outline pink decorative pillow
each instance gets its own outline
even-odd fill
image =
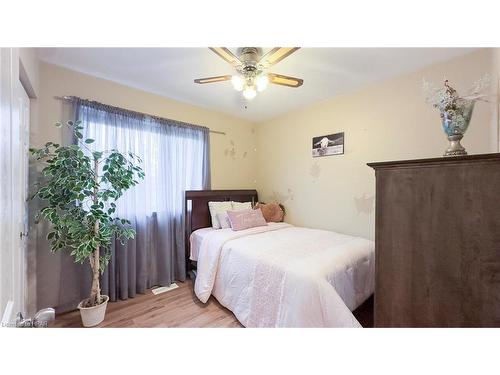
[[[268,224],[264,218],[260,209],[245,209],[247,210],[230,211],[226,211],[233,230],[236,231],[262,226],[266,226]]]

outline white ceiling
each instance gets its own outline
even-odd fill
[[[223,112],[255,122],[264,121],[279,115],[340,94],[344,94],[364,85],[414,71],[429,65],[471,52],[470,48],[302,48],[281,62],[272,67],[269,71],[305,79],[303,86],[297,89],[271,85],[251,101],[245,101],[240,93],[236,92],[229,82],[201,85],[193,83],[193,79],[235,73],[231,66],[207,48],[41,48],[38,55],[44,61],[181,101]],[[71,92],[65,92],[60,95],[71,95]]]

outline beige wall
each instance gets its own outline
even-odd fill
[[[448,143],[441,128],[439,114],[431,107],[425,104],[422,92],[422,77],[440,84],[445,76],[460,90],[466,90],[477,79],[486,73],[496,76],[494,64],[496,51],[481,50],[460,58],[428,68],[418,72],[370,86],[356,92],[329,100],[258,125],[258,180],[257,185],[260,198],[266,200],[280,199],[287,207],[287,221],[300,226],[330,229],[340,232],[374,238],[374,172],[365,163],[376,161],[436,157],[441,156]],[[463,142],[469,154],[496,152],[498,147],[497,105],[493,104],[478,103],[471,124]],[[345,155],[311,158],[312,137],[334,133],[345,131]]]
[[[255,125],[247,121],[224,114],[169,99],[102,79],[80,73],[42,62],[40,62],[40,117],[39,126],[33,127],[31,134],[31,142],[32,146],[38,146],[50,140],[60,140],[61,136],[59,129],[51,125],[65,117],[62,102],[52,97],[57,96],[72,95],[94,100],[107,104],[150,114],[205,126],[213,130],[225,132],[227,135],[211,134],[211,165],[212,189],[255,188],[256,174],[256,136]]]
[[[39,92],[39,68],[38,59],[36,53],[36,49],[32,48],[19,48],[19,56],[22,68],[26,74],[27,81],[26,84],[30,87],[25,87],[27,92],[30,97],[36,97]]]

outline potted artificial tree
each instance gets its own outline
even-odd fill
[[[92,272],[92,284],[89,298],[82,301],[78,305],[84,326],[88,327],[97,325],[103,321],[109,296],[101,295],[99,277],[104,271],[110,259],[110,247],[115,237],[123,243],[129,239],[134,238],[135,232],[130,226],[130,221],[114,216],[116,205],[115,201],[128,189],[138,183],[138,179],[144,178],[144,173],[140,167],[141,159],[130,152],[126,157],[116,150],[104,151],[91,151],[87,145],[93,143],[94,139],[83,139],[81,121],[68,121],[66,125],[72,130],[78,142],[68,146],[63,146],[50,142],[40,149],[30,149],[31,154],[39,161],[46,163],[42,171],[44,182],[37,185],[33,198],[38,197],[47,204],[37,213],[36,222],[42,217],[52,225],[52,230],[47,236],[47,240],[51,241],[51,251],[68,250],[76,262],[83,263],[88,259]],[[57,123],[56,127],[61,127],[62,123]]]

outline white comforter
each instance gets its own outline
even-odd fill
[[[370,296],[374,289],[374,243],[368,240],[327,231],[295,227],[285,223],[271,223],[270,225],[236,232],[229,229],[216,230],[203,239],[198,256],[198,270],[195,286],[195,293],[202,302],[206,302],[212,293],[219,302],[231,310],[245,327],[361,327],[351,312]]]

